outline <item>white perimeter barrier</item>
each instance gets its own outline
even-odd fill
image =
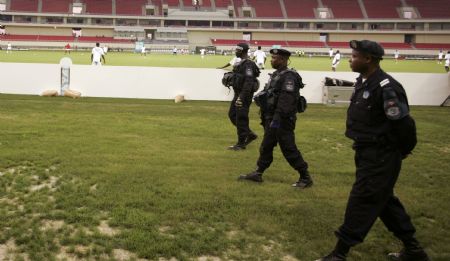
[[[222,86],[221,79],[225,70],[213,69],[183,68],[138,67],[110,66],[72,65],[71,70],[71,79],[70,88],[80,92],[82,96],[95,97],[137,98],[154,99],[173,99],[178,95],[184,95],[186,100],[204,100],[227,101],[231,100],[233,93],[229,93],[228,89]],[[1,78],[0,93],[38,95],[49,89],[60,89],[60,66],[55,64],[0,63],[0,72]],[[408,73],[392,73],[392,76],[402,83],[407,93],[411,105],[440,105],[450,94],[450,74]],[[306,85],[301,94],[307,98],[309,103],[322,103],[323,89],[323,81],[325,77],[329,77],[353,81],[357,78],[357,73],[347,72],[325,72],[299,71]],[[262,88],[269,78],[268,73],[274,70],[264,70],[259,78]]]

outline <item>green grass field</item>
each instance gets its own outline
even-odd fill
[[[231,60],[232,56],[207,56],[202,60],[200,55],[177,55],[149,54],[143,57],[139,54],[129,53],[117,53],[111,52],[106,55],[106,65],[121,66],[145,66],[168,67],[208,68],[214,68],[225,65]],[[0,51],[0,62],[42,63],[58,63],[61,58],[65,56],[63,51],[16,51],[7,55],[5,51]],[[444,66],[439,64],[435,61],[411,60],[404,60],[397,63],[390,59],[385,59],[381,64],[384,70],[388,72],[408,72],[431,73],[445,73]],[[290,67],[293,67],[300,71],[331,71],[331,60],[328,58],[312,57],[314,58],[301,57],[292,57]],[[90,64],[90,53],[86,52],[72,52],[69,56],[75,64]],[[350,71],[348,63],[348,55],[343,57],[337,71]],[[270,56],[266,63],[266,68],[270,70]]]
[[[258,260],[311,261],[325,254],[335,245],[333,231],[341,224],[347,199],[354,177],[353,153],[350,141],[344,137],[345,108],[312,105],[299,118],[296,131],[298,145],[308,162],[315,185],[310,189],[302,191],[289,187],[298,177],[281,155],[279,148],[275,148],[274,163],[265,175],[265,182],[259,185],[237,181],[237,176],[253,170],[258,154],[259,138],[244,151],[234,152],[225,149],[235,142],[235,130],[227,119],[228,102],[189,101],[179,104],[163,100],[85,98],[74,100],[61,97],[52,98],[2,94],[0,101],[0,260],[139,260]],[[412,114],[417,120],[419,142],[414,154],[405,160],[395,193],[401,198],[418,230],[417,235],[434,261],[450,261],[450,207],[449,179],[450,155],[450,111],[448,107],[412,107]],[[385,253],[400,249],[401,245],[378,220],[365,242],[352,250],[349,260],[385,260]],[[257,110],[252,105],[250,126],[261,136],[263,132],[259,124]],[[224,62],[222,57],[214,57],[219,65]],[[76,63],[87,57],[77,54]],[[129,59],[145,59],[138,56],[128,55]],[[201,59],[197,56],[176,59]],[[112,63],[116,55],[107,56]]]

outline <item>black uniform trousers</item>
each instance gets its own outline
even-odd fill
[[[273,161],[273,148],[279,143],[282,152],[285,158],[292,167],[298,171],[306,171],[309,165],[304,160],[301,153],[298,149],[295,142],[295,136],[294,131],[296,123],[296,116],[281,120],[281,124],[279,128],[270,128],[271,119],[264,120],[264,137],[259,149],[260,153],[257,165],[259,171],[263,171],[269,167]]]
[[[252,132],[249,126],[249,113],[250,107],[252,100],[252,96],[248,97],[242,101],[243,104],[240,108],[235,105],[237,99],[240,96],[236,94],[231,102],[228,114],[229,118],[233,125],[237,127],[237,131],[238,141],[239,144],[243,144],[245,141],[248,135],[252,133]]]
[[[396,237],[403,241],[407,240],[413,237],[415,229],[406,211],[398,198],[394,194],[393,190],[401,168],[402,158],[401,153],[397,149],[375,144],[375,145],[361,147],[355,146],[355,150],[356,180],[351,190],[347,206],[343,225],[336,232],[337,237],[349,246],[353,246],[362,242],[378,217],[381,219],[389,231],[393,232]]]

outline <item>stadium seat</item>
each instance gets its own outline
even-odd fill
[[[341,0],[337,1],[333,0],[322,0],[322,2],[325,8],[326,7],[331,8],[334,18],[344,18],[359,19],[364,18],[361,9],[357,0]]]
[[[59,1],[51,0],[42,0],[42,12],[47,13],[64,13],[66,14],[70,12],[69,9],[70,6],[73,1],[71,0],[57,0]]]
[[[244,5],[244,4],[243,0],[235,0],[233,1],[234,5],[234,8],[236,16],[237,17],[242,17],[242,12],[238,11],[241,10]]]
[[[232,5],[231,0],[215,0],[216,9],[217,8],[227,8],[227,7]]]
[[[256,17],[278,18],[282,18],[284,16],[283,15],[279,1],[267,0],[247,0],[248,4],[255,9]]]
[[[38,12],[38,0],[15,0],[10,2],[10,9],[11,11],[30,12]]]
[[[440,43],[415,43],[414,45],[416,49],[425,49],[442,50],[450,50],[450,44]]]
[[[402,0],[376,0],[378,1],[370,0],[363,0],[364,4],[368,17],[369,18],[399,18],[399,15],[397,11],[397,8],[402,6],[401,1]]]
[[[284,0],[284,2],[288,18],[313,18],[315,17],[314,12],[314,8],[318,8],[318,4],[317,0]]]
[[[83,1],[86,5],[86,13],[91,14],[112,14],[112,0],[83,0]]]
[[[147,0],[116,0],[116,14],[119,15],[135,15],[142,16],[143,14],[143,7],[147,4]]]
[[[327,45],[332,48],[350,48],[349,46],[349,42],[327,42]]]
[[[179,8],[179,0],[166,0],[165,3],[167,3],[169,7],[172,7]]]
[[[291,47],[308,47],[323,48],[325,47],[325,43],[324,42],[316,41],[286,41],[287,45]]]
[[[380,44],[383,48],[388,49],[412,49],[412,46],[409,44],[405,43],[401,43],[385,42],[380,42]]]
[[[427,1],[421,0],[405,0],[408,5],[412,6],[417,8],[422,18],[450,18],[450,1],[446,0],[425,0]]]

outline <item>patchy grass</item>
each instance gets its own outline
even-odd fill
[[[259,139],[242,152],[229,151],[225,148],[235,142],[235,130],[227,119],[228,102],[186,102],[179,104],[163,100],[81,98],[77,100],[0,94],[0,259],[13,260],[283,260],[313,260],[327,253],[334,245],[333,231],[341,224],[347,199],[354,177],[353,153],[350,141],[343,136],[345,124],[345,108],[311,105],[306,113],[299,115],[296,132],[298,144],[310,166],[315,185],[310,189],[302,191],[291,188],[290,184],[298,178],[276,148],[274,162],[265,175],[265,182],[259,185],[236,181],[238,175],[253,170],[258,154]],[[409,212],[418,231],[418,237],[434,260],[449,260],[450,237],[448,172],[450,163],[449,108],[425,107],[411,107],[417,121],[419,142],[414,154],[406,160],[396,190]],[[349,260],[382,260],[387,252],[400,249],[400,243],[377,221],[365,243],[353,248]],[[256,108],[251,106],[251,127],[262,137]]]

